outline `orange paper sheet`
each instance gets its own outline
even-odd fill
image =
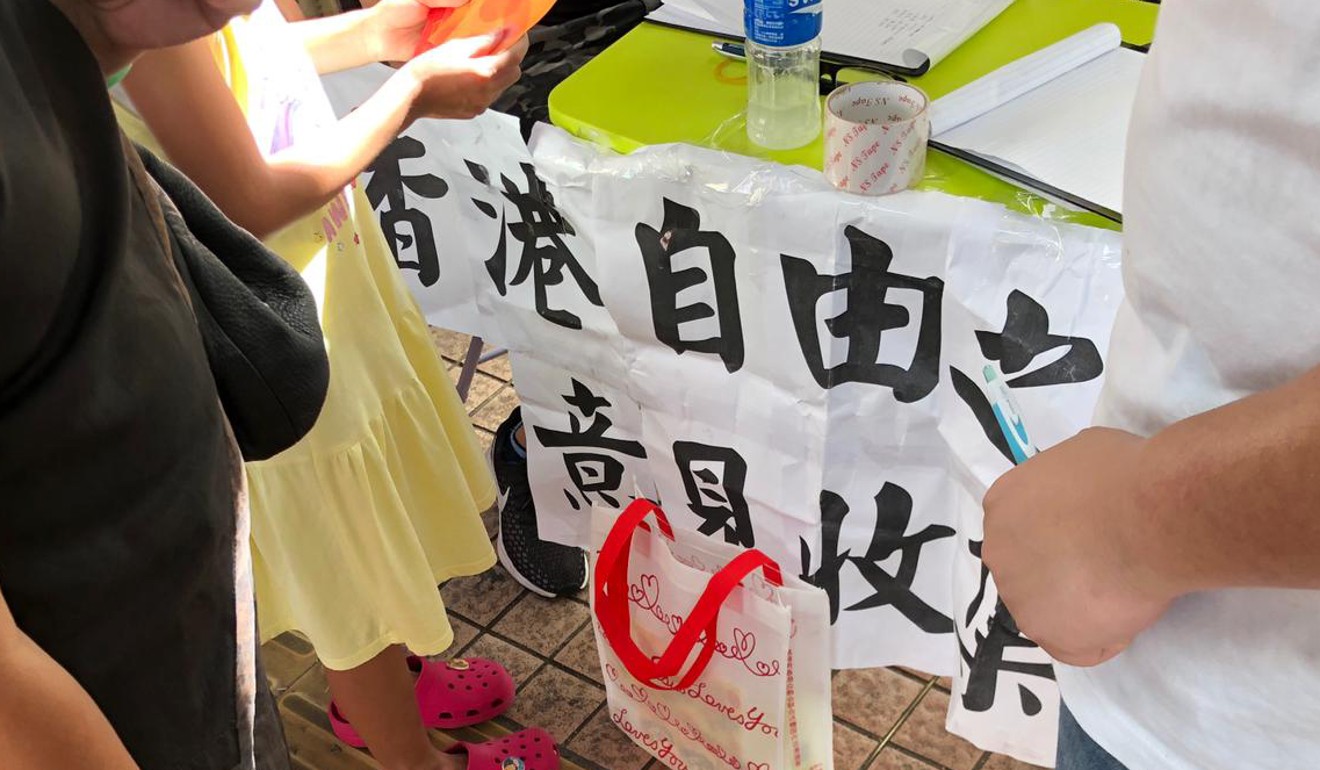
[[[499,33],[500,40],[489,53],[497,53],[511,46],[547,14],[556,0],[470,0],[467,4],[454,8],[433,8],[429,14],[427,24],[415,55],[420,54],[452,39],[479,37]]]

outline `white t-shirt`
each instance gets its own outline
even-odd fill
[[[1127,296],[1112,338],[1107,381],[1096,423],[1148,435],[1173,422],[1282,383],[1320,364],[1320,0],[1167,0],[1132,119],[1126,167],[1124,272]],[[1234,590],[1186,596],[1121,656],[1095,669],[1058,668],[1064,701],[1090,736],[1132,770],[1282,770],[1320,767],[1320,591]]]

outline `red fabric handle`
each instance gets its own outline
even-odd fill
[[[653,512],[662,531],[672,541],[672,528],[663,512],[649,501],[639,500],[630,505],[619,517],[603,544],[593,579],[596,603],[596,614],[608,643],[626,669],[641,682],[658,689],[687,689],[702,675],[713,657],[716,648],[719,613],[731,594],[747,576],[760,569],[772,585],[782,585],[782,574],[779,565],[758,549],[745,551],[712,576],[706,588],[660,657],[654,660],[641,651],[631,634],[628,576],[633,535]],[[676,677],[698,644],[703,645],[694,663],[675,685],[665,685],[657,680]]]
[[[672,539],[672,528],[663,511],[648,500],[637,500],[628,506],[616,521],[602,546],[593,577],[597,616],[607,641],[627,670],[640,681],[654,685],[654,680],[662,676],[653,660],[644,654],[631,638],[627,580],[633,534],[638,528],[645,527],[645,519],[653,513],[663,534]]]

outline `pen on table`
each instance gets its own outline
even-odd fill
[[[745,60],[746,54],[744,45],[736,43],[720,41],[712,42],[712,50],[721,55],[730,58],[740,60]]]
[[[987,364],[983,369],[983,377],[989,390],[993,410],[1001,431],[1009,446],[1015,465],[1020,465],[1039,452],[1028,435],[1019,407],[1006,383],[993,366]],[[1015,635],[1021,635],[1020,629],[1000,598],[997,603],[995,614],[1006,629]]]

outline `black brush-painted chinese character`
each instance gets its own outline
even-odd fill
[[[517,211],[518,221],[510,222],[506,210],[480,200],[473,201],[487,217],[500,219],[500,234],[494,254],[486,262],[487,270],[501,296],[506,296],[509,287],[532,281],[537,313],[548,321],[570,329],[582,329],[582,318],[567,309],[551,309],[547,289],[563,284],[566,278],[572,278],[587,301],[595,306],[604,307],[597,285],[565,243],[562,236],[577,234],[556,208],[553,197],[530,163],[521,163],[527,181],[527,192],[522,192],[514,181],[501,174],[502,195]],[[508,234],[521,243],[521,254],[512,279],[508,279]],[[465,161],[474,179],[489,184],[490,177],[487,168],[470,161]]]
[[[704,520],[698,529],[700,533],[710,536],[722,531],[726,542],[749,548],[755,547],[755,538],[744,493],[747,471],[746,461],[734,449],[681,441],[674,443],[674,455],[684,483],[690,509]]]
[[[941,309],[943,282],[937,277],[918,278],[889,272],[894,254],[887,244],[850,225],[844,231],[852,252],[852,272],[838,276],[820,275],[809,261],[785,255],[781,256],[789,307],[800,347],[815,380],[826,389],[845,382],[871,383],[892,388],[896,399],[907,404],[927,397],[938,385],[941,338]],[[922,309],[915,351],[909,367],[878,362],[882,333],[912,325],[907,307],[887,301],[890,289],[916,290],[922,295]],[[842,289],[847,295],[847,309],[825,323],[831,335],[849,340],[846,362],[827,368],[817,329],[817,306],[822,296]]]
[[[700,230],[700,216],[697,211],[665,198],[663,202],[664,219],[659,231],[643,223],[636,225],[635,236],[641,251],[649,286],[654,327],[658,340],[680,354],[688,350],[719,355],[729,372],[737,371],[744,362],[744,345],[735,275],[735,253],[729,241],[720,233]],[[719,335],[699,340],[683,340],[680,328],[683,324],[718,316]],[[679,306],[678,297],[681,292],[709,281],[713,284],[716,308],[704,302]],[[690,250],[705,251],[710,266],[708,270],[696,266],[676,271],[673,264],[676,256]]]
[[[1008,379],[1007,384],[1014,389],[1086,382],[1099,377],[1103,371],[1103,360],[1094,342],[1085,338],[1049,334],[1049,314],[1042,305],[1020,290],[1013,290],[1007,300],[1007,316],[1003,332],[976,331],[976,335],[982,352],[988,360],[999,361],[1004,375],[1014,375],[1024,371],[1040,356],[1057,349],[1066,347],[1067,351],[1049,363],[1033,371]]]
[[[926,633],[953,633],[953,621],[919,598],[912,590],[922,550],[930,542],[952,537],[955,531],[948,526],[929,525],[916,534],[905,534],[910,522],[913,502],[909,492],[887,481],[876,497],[877,519],[871,542],[864,555],[855,557],[850,550],[840,550],[840,533],[850,507],[842,497],[828,490],[821,493],[822,529],[822,550],[820,566],[815,572],[810,571],[813,560],[810,546],[805,539],[801,539],[802,578],[827,592],[830,602],[832,623],[837,621],[840,611],[840,578],[843,568],[850,563],[871,586],[873,594],[847,607],[847,611],[858,611],[891,605]],[[902,555],[895,573],[888,572],[879,565],[897,553]]]
[[[1004,375],[1018,375],[1005,380],[1008,386],[1015,389],[1080,383],[1096,379],[1103,373],[1103,362],[1095,342],[1085,338],[1050,334],[1048,313],[1044,307],[1020,290],[1013,290],[1007,300],[1007,316],[1003,332],[976,331],[982,354],[988,359],[999,362]],[[955,392],[971,410],[985,435],[1007,460],[1014,461],[1012,451],[1000,428],[992,406],[983,389],[972,377],[950,366],[950,373]],[[1039,357],[1061,348],[1068,348],[1061,354],[1033,371],[1026,371]]]
[[[963,707],[972,712],[986,712],[993,707],[997,695],[999,675],[1004,672],[1014,673],[1047,681],[1055,680],[1052,665],[1047,662],[1035,663],[1005,660],[1006,651],[1012,649],[1032,650],[1038,648],[1035,644],[1018,633],[1014,624],[1001,615],[1002,609],[998,608],[989,617],[986,634],[974,630],[975,651],[970,650],[959,641],[960,652],[967,674],[962,699]],[[989,572],[982,562],[979,590],[967,609],[965,626],[970,627],[986,600]],[[1036,716],[1044,708],[1041,699],[1027,685],[1018,683],[1018,696],[1022,712],[1027,716]],[[983,542],[971,540],[968,547],[973,556],[980,560]]]
[[[440,265],[431,221],[424,212],[408,207],[404,189],[424,198],[439,199],[448,194],[449,186],[442,178],[429,174],[403,175],[401,161],[424,158],[426,147],[421,141],[407,136],[401,136],[390,144],[369,166],[372,176],[363,191],[374,210],[380,210],[380,225],[399,268],[418,271],[418,279],[423,286],[433,286],[440,278]],[[416,260],[406,260],[400,253],[410,247],[415,248]],[[409,232],[400,231],[404,224]],[[382,211],[382,203],[389,203]]]
[[[579,414],[569,414],[570,428],[567,432],[537,426],[533,429],[541,444],[548,448],[576,448],[600,450],[596,451],[565,452],[564,459],[568,473],[582,499],[582,503],[566,489],[565,494],[574,510],[581,510],[584,504],[590,506],[592,494],[613,508],[620,508],[620,500],[610,493],[617,493],[622,483],[624,466],[615,454],[645,459],[647,453],[639,442],[605,436],[614,423],[602,410],[613,405],[609,401],[593,393],[587,386],[574,379],[572,383],[574,393],[563,397],[564,401]],[[591,420],[590,424],[584,429],[583,420]]]

